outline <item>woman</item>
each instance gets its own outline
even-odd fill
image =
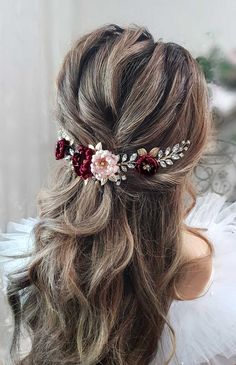
[[[17,252],[32,246],[32,253],[22,269],[6,278],[17,261],[11,261],[3,267],[5,287],[8,284],[8,297],[15,319],[15,328],[12,349],[12,354],[19,354],[17,347],[20,326],[24,324],[30,336],[32,344],[21,357],[19,364],[49,365],[54,364],[113,365],[178,364],[234,364],[233,357],[236,353],[236,301],[234,260],[236,256],[235,238],[236,224],[236,205],[226,206],[225,198],[212,193],[197,199],[192,182],[193,171],[211,139],[213,130],[206,82],[198,64],[186,49],[174,43],[156,42],[146,28],[135,26],[123,28],[111,23],[81,37],[67,54],[58,76],[58,118],[60,133],[55,152],[58,168],[53,184],[39,195],[39,218],[24,220],[7,235]],[[14,234],[21,229],[22,235]]]

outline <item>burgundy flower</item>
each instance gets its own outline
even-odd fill
[[[65,157],[70,145],[70,141],[67,140],[63,138],[57,141],[55,154],[56,160],[63,159]]]
[[[158,162],[155,158],[148,154],[147,154],[140,156],[136,162],[135,168],[139,173],[150,176],[156,173],[159,167],[159,163]]]
[[[91,148],[80,145],[75,152],[72,158],[72,163],[75,171],[77,175],[83,177],[81,178],[86,179],[92,176],[93,176],[90,167],[92,156],[94,152]]]

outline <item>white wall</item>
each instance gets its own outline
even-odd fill
[[[215,42],[227,50],[232,47],[236,47],[236,0],[135,0],[104,0],[92,1],[80,0],[79,3],[79,31],[85,31],[94,27],[101,23],[114,22],[125,25],[132,22],[148,26],[149,30],[158,38],[163,38],[167,41],[172,41],[180,43],[188,48],[197,55],[198,54],[207,50],[209,46]]]

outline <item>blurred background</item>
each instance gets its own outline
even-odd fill
[[[116,23],[123,26],[132,23],[146,26],[156,40],[173,41],[189,49],[201,65],[208,81],[218,138],[216,145],[213,149],[208,151],[195,171],[195,177],[199,193],[211,190],[226,195],[230,201],[236,200],[236,20],[236,0],[194,0],[118,0],[0,0],[0,121],[1,125],[0,142],[1,146],[0,161],[0,229],[4,231],[8,221],[36,215],[36,194],[45,182],[54,162],[54,149],[56,138],[56,126],[54,113],[55,91],[55,78],[66,52],[74,41],[84,33],[106,23]]]

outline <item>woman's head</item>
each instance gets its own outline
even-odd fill
[[[13,308],[17,308],[17,295],[22,292],[25,299],[20,311],[32,335],[32,351],[20,364],[49,365],[53,363],[62,364],[145,365],[153,357],[162,333],[175,284],[183,266],[182,257],[182,238],[183,220],[188,208],[184,206],[184,194],[188,192],[194,195],[191,185],[191,174],[203,152],[209,135],[211,123],[206,82],[197,63],[186,49],[174,43],[156,42],[146,28],[135,26],[123,28],[113,24],[100,28],[80,38],[66,55],[57,79],[58,97],[58,122],[78,144],[86,145],[101,142],[104,148],[117,153],[132,153],[142,146],[149,150],[157,145],[164,149],[188,138],[191,144],[185,156],[168,168],[159,169],[157,174],[150,177],[127,172],[127,179],[119,187],[110,181],[101,187],[91,180],[86,185],[64,162],[60,165],[51,187],[39,195],[40,221],[35,228],[35,250],[30,263],[17,279],[13,279],[9,291],[9,297]],[[19,313],[15,309],[16,329],[19,325]]]
[[[74,137],[75,141],[85,145],[101,141],[104,147],[117,153],[134,151],[138,148],[145,146],[148,151],[155,146],[167,147],[187,139],[191,139],[191,146],[186,157],[167,170],[163,169],[150,181],[138,177],[131,172],[126,185],[137,190],[137,184],[143,192],[144,185],[149,184],[164,189],[167,184],[180,184],[197,163],[205,146],[211,126],[208,105],[208,96],[206,82],[198,64],[186,49],[174,43],[155,42],[151,34],[144,28],[136,26],[126,28],[122,28],[112,24],[98,29],[82,37],[67,54],[58,77],[58,119],[60,124]]]

